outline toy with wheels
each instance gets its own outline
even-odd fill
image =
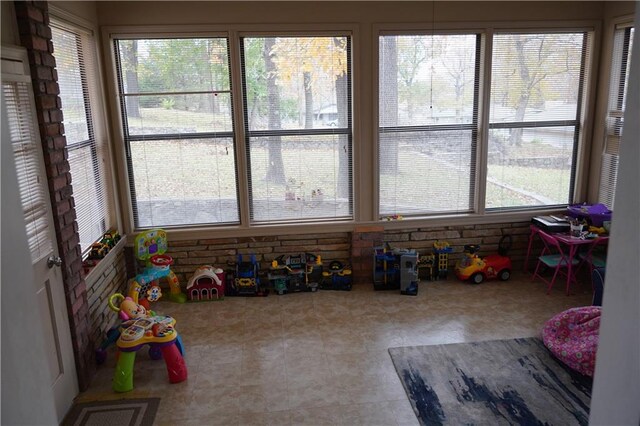
[[[480,248],[480,245],[464,245],[464,256],[457,264],[455,269],[457,277],[461,280],[470,282],[474,284],[479,284],[488,279],[492,279],[496,278],[500,280],[505,281],[510,278],[512,267],[511,260],[507,255],[512,245],[512,236],[506,235],[499,240],[498,254],[494,254],[481,258],[477,254]]]
[[[351,267],[347,266],[345,267],[340,261],[332,261],[329,265],[329,271],[323,271],[322,275],[323,277],[319,287],[324,290],[339,290],[350,291],[352,288],[352,272]]]
[[[166,232],[161,229],[154,229],[138,234],[135,239],[134,248],[136,258],[147,263],[145,269],[130,282],[128,290],[128,295],[132,298],[135,303],[139,303],[149,309],[150,303],[158,300],[162,297],[162,293],[158,284],[159,279],[164,278],[168,281],[170,287],[169,300],[180,303],[184,303],[187,299],[186,295],[182,293],[177,278],[170,268],[173,263],[173,259],[165,253],[167,249],[167,241]]]

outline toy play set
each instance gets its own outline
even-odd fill
[[[255,255],[250,255],[248,260],[244,260],[243,255],[239,254],[235,263],[230,263],[234,268],[234,272],[226,275],[226,281],[225,294],[232,296],[267,296],[269,291],[261,285],[261,281],[259,275],[260,266],[256,259]]]
[[[175,328],[176,321],[172,317],[157,315],[153,312],[149,311],[129,297],[116,293],[109,300],[109,307],[118,314],[123,322],[109,331],[107,340],[101,346],[96,354],[98,362],[103,362],[106,358],[106,350],[110,343],[115,343],[118,349],[118,358],[112,384],[114,391],[119,392],[127,392],[133,390],[133,372],[136,353],[145,345],[149,345],[149,356],[154,360],[164,358],[170,383],[180,383],[188,378],[187,368],[183,358],[183,347],[182,342]]]
[[[511,260],[507,255],[512,243],[512,236],[506,235],[500,239],[498,250],[498,254],[494,254],[481,258],[477,254],[480,249],[480,245],[464,245],[464,256],[457,264],[455,269],[457,277],[461,280],[470,282],[474,284],[481,284],[484,280],[497,278],[503,281],[510,279],[512,267]]]
[[[196,269],[195,273],[188,282],[186,288],[187,296],[190,301],[220,300],[224,299],[225,289],[225,272],[221,269],[209,265],[205,265]]]
[[[276,293],[280,295],[287,293],[306,291],[317,292],[322,275],[322,263],[321,258],[310,253],[300,253],[295,255],[280,256],[273,260],[269,269],[268,276],[269,283]]]
[[[352,288],[352,272],[351,267],[342,265],[342,262],[336,261],[332,261],[329,265],[329,271],[322,271],[322,280],[319,287],[324,290],[337,290],[350,291]]]
[[[418,287],[418,274],[417,270],[418,256],[417,251],[410,249],[391,248],[387,245],[374,248],[374,263],[373,270],[375,290],[383,290],[400,289],[402,294],[413,295],[417,295]]]
[[[170,292],[168,296],[169,300],[180,303],[186,302],[187,296],[181,292],[179,283],[177,278],[170,268],[173,263],[172,257],[166,254],[167,246],[167,241],[166,232],[161,229],[153,229],[141,233],[136,236],[134,243],[134,250],[137,259],[146,263],[144,270],[131,280],[128,289],[128,295],[137,303],[139,303],[149,309],[150,303],[159,300],[162,295],[158,282],[160,278],[165,278],[169,282]]]

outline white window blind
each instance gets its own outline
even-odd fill
[[[492,72],[488,153],[487,157],[486,208],[492,210],[540,206],[565,205],[572,200],[575,170],[575,159],[580,128],[580,110],[585,77],[585,64],[588,59],[590,42],[588,33],[536,33],[496,34],[493,38]]]
[[[622,25],[615,28],[609,89],[608,110],[605,128],[606,129],[604,151],[602,157],[602,166],[599,193],[599,201],[613,210],[614,204],[614,198],[617,181],[619,154],[619,146],[623,130],[626,95],[631,57],[634,28],[628,25]]]
[[[228,43],[226,38],[179,38],[141,39],[118,39],[114,41],[119,83],[119,93],[123,119],[133,213],[136,227],[145,227],[235,223],[239,221]]]
[[[63,114],[63,121],[67,143],[68,159],[71,176],[81,250],[86,253],[92,243],[100,239],[106,230],[108,223],[108,200],[106,190],[107,174],[104,159],[107,155],[105,145],[98,142],[95,133],[90,84],[99,85],[95,65],[95,43],[92,35],[86,32],[60,23],[52,22],[52,33]]]
[[[41,147],[34,126],[35,117],[30,98],[30,86],[23,82],[8,81],[3,78],[3,92],[7,109],[7,125],[9,129],[16,167],[17,178],[26,227],[29,250],[31,254],[32,262],[35,263],[53,251],[51,232],[48,217],[48,197],[45,191],[46,178],[40,163]]]
[[[379,38],[379,212],[382,217],[397,214],[406,216],[465,212],[472,211],[476,170],[475,161],[478,132],[478,98],[480,59],[480,34],[432,35],[384,35]]]
[[[345,219],[353,217],[352,168],[351,46],[350,38],[346,36],[321,37],[313,36],[286,37],[248,37],[241,39],[242,49],[244,97],[243,101],[246,127],[246,146],[249,163],[250,215],[252,223],[267,223]]]

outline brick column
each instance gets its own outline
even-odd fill
[[[82,272],[82,263],[72,186],[64,133],[63,120],[55,60],[53,53],[52,33],[49,24],[48,5],[46,1],[15,1],[15,6],[21,43],[27,49],[33,86],[39,129],[42,145],[59,255],[62,259],[62,274],[79,385],[81,390],[86,389],[95,370],[94,344],[91,339],[87,292]]]
[[[352,234],[351,251],[351,258],[353,274],[353,283],[358,284],[365,283],[373,285],[373,259],[374,247],[382,245],[384,240],[384,228],[381,226],[356,226]]]

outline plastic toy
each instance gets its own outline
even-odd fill
[[[344,266],[340,261],[332,261],[329,265],[329,271],[323,271],[322,274],[323,277],[319,287],[324,290],[339,290],[350,291],[352,288],[352,271],[350,266]]]
[[[116,293],[109,298],[108,304],[111,309],[118,313],[123,322],[118,326],[111,329],[107,334],[107,339],[98,349],[96,353],[96,359],[98,363],[103,363],[106,359],[106,350],[110,344],[115,342],[118,348],[119,354],[112,385],[115,392],[126,392],[133,389],[133,370],[136,352],[145,345],[149,345],[149,354],[152,359],[164,358],[166,364],[170,382],[175,383],[181,382],[187,379],[187,369],[183,357],[183,347],[181,339],[174,327],[176,321],[172,317],[155,315],[153,311],[148,311],[142,306],[134,302],[132,298]]]
[[[88,260],[99,260],[104,258],[109,252],[117,243],[121,238],[119,234],[116,230],[110,230],[105,233],[100,241],[92,244],[89,253],[87,257]],[[87,262],[87,266],[95,266],[95,263],[91,265]]]
[[[309,253],[299,253],[301,254],[287,256],[283,255],[273,260],[268,274],[268,278],[275,291],[280,295],[287,293],[305,291],[317,291],[322,274],[322,262],[320,257]]]
[[[107,354],[106,350],[112,344],[117,342],[121,334],[123,324],[127,321],[156,316],[153,311],[149,311],[139,304],[135,303],[131,297],[126,297],[119,293],[115,293],[109,298],[108,303],[109,308],[118,314],[123,323],[111,328],[107,333],[107,337],[96,350],[96,362],[101,365],[106,360]],[[161,352],[149,350],[151,359],[159,359],[161,356]],[[178,336],[177,344],[182,354],[183,352],[181,339]]]
[[[418,256],[415,250],[407,249],[400,249],[396,248],[392,249],[388,245],[374,248],[374,290],[400,289],[402,294],[413,295],[417,295],[418,287],[418,274],[417,270]]]
[[[189,300],[194,301],[217,300],[221,300],[224,298],[225,274],[223,270],[209,265],[205,265],[196,269],[194,274],[189,281],[186,288]]]
[[[435,254],[428,254],[420,256],[418,262],[416,266],[417,268],[418,274],[420,277],[420,270],[426,270],[425,279],[430,280],[434,280],[436,277],[435,271],[436,263],[435,258]]]
[[[112,384],[113,388],[116,392],[127,392],[133,390],[133,369],[137,351],[145,345],[150,345],[150,353],[154,359],[161,357],[165,360],[170,383],[178,383],[186,380],[188,375],[186,365],[178,345],[178,334],[174,327],[176,321],[170,316],[152,316],[144,318],[133,319],[125,322],[121,325],[121,333],[116,343],[119,351],[119,355]]]
[[[448,273],[448,255],[454,251],[450,246],[449,242],[445,241],[438,241],[438,240],[434,242],[434,247],[433,251],[435,255],[436,261],[436,272],[435,276],[437,279],[442,278],[447,279]]]
[[[455,270],[458,278],[464,281],[468,280],[474,284],[479,284],[488,279],[498,278],[504,282],[510,278],[512,267],[511,260],[507,255],[508,251],[511,247],[513,238],[509,235],[505,235],[500,239],[498,253],[481,258],[477,254],[480,248],[478,245],[464,245],[464,251],[465,255],[457,264]]]
[[[169,300],[180,303],[184,303],[187,299],[186,295],[182,293],[177,278],[170,268],[173,262],[173,258],[165,253],[167,249],[167,239],[165,231],[161,229],[154,229],[138,234],[135,239],[134,248],[136,258],[146,262],[146,268],[132,280],[129,285],[128,295],[137,303],[139,303],[149,309],[150,303],[158,300],[162,295],[158,282],[159,278],[166,278],[169,284],[170,288]]]
[[[567,214],[574,218],[587,220],[588,224],[598,227],[601,227],[605,221],[611,221],[612,213],[614,213],[603,204],[594,204],[592,205],[584,203],[586,204],[575,204],[567,207]]]
[[[236,263],[229,263],[235,267],[235,272],[227,275],[226,281],[225,294],[232,296],[268,296],[268,289],[263,289],[258,275],[259,271],[259,265],[254,254],[250,255],[249,261],[244,261],[243,256],[239,254]]]

